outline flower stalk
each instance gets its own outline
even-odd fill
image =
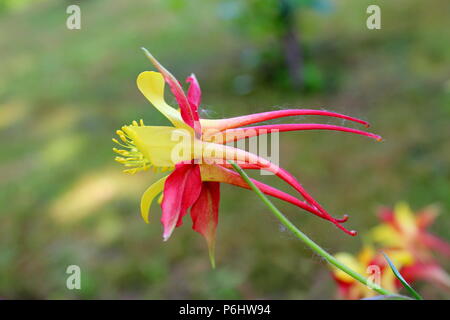
[[[245,172],[237,164],[230,160],[229,162],[251,188],[267,206],[279,221],[299,239],[303,242],[318,255],[324,258],[327,262],[341,270],[356,280],[367,286],[369,282],[365,277],[349,268],[338,260],[336,258],[321,247],[294,225],[262,192],[251,180]],[[396,294],[378,286],[373,286],[373,290],[384,296],[397,296]]]

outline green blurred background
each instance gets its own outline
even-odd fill
[[[349,226],[363,234],[378,222],[375,213],[378,205],[392,205],[403,199],[416,209],[432,203],[441,205],[441,214],[432,231],[444,238],[450,239],[450,34],[450,1],[394,0],[296,1],[281,7],[279,1],[210,0],[154,0],[26,1],[0,0],[0,298],[12,298],[231,299],[335,299],[335,286],[323,261],[282,228],[253,193],[223,185],[217,240],[217,270],[211,270],[203,238],[191,230],[189,217],[166,244],[162,242],[158,208],[153,209],[153,223],[146,225],[139,216],[139,203],[142,192],[157,177],[148,172],[131,176],[121,173],[122,167],[114,161],[111,138],[118,127],[140,117],[152,124],[167,123],[136,89],[135,78],[139,72],[152,68],[139,48],[144,45],[181,80],[194,71],[203,87],[203,117],[220,118],[286,107],[324,108],[370,120],[373,131],[386,138],[379,144],[363,137],[333,132],[284,133],[281,140],[281,165],[293,173],[325,207],[335,214],[350,214]],[[331,252],[343,251],[358,252],[363,237],[351,238],[331,225],[278,200],[276,204],[306,233]],[[71,291],[66,288],[66,267],[73,264],[82,267],[82,289]],[[367,6],[378,3],[382,11],[382,30],[366,29]],[[66,29],[66,7],[71,4],[81,5],[81,30]],[[427,298],[448,298],[449,294],[427,284],[415,285]],[[286,41],[298,41],[299,59],[286,63]],[[288,191],[284,184],[270,176],[262,180]],[[310,121],[319,119],[297,118],[288,121]],[[325,119],[326,123],[351,124]],[[292,32],[296,37],[286,40]]]

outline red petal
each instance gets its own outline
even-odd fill
[[[361,297],[356,297],[354,291],[353,293],[351,289],[356,285],[357,285],[356,281],[345,282],[340,279],[337,278],[334,273],[331,274],[337,285],[339,298],[349,300],[354,300],[359,298]]]
[[[186,82],[190,83],[189,89],[188,90],[188,94],[187,98],[190,105],[192,109],[193,109],[196,113],[201,103],[201,91],[200,86],[194,74],[190,74],[192,75],[186,79]]]
[[[416,217],[416,221],[419,228],[423,230],[430,226],[432,224],[433,224],[439,213],[438,208],[434,206],[428,206],[419,212]]]
[[[434,262],[428,263],[416,263],[410,266],[404,267],[400,270],[406,281],[411,282],[419,280],[423,280],[431,282],[447,289],[450,289],[450,277],[438,264]]]
[[[378,217],[381,221],[392,225],[396,223],[394,222],[395,218],[393,210],[391,208],[382,206],[378,210],[378,214],[377,212]]]
[[[174,171],[169,175],[164,186],[162,206],[162,214],[161,221],[164,227],[163,237],[165,241],[170,237],[175,227],[181,225],[183,216],[185,215],[187,211],[195,202],[199,196],[202,184],[199,165],[193,164],[177,164]]]
[[[357,231],[347,229],[341,225],[337,219],[332,216],[315,200],[297,180],[294,176],[293,176],[286,170],[279,167],[274,173],[280,178],[282,179],[292,186],[303,196],[306,201],[316,208],[323,214],[325,218],[332,222],[339,228],[346,233],[350,235],[355,236]]]
[[[422,231],[419,235],[419,240],[424,243],[424,244],[430,248],[435,250],[448,257],[450,257],[450,244],[439,238],[429,233],[423,232]]]
[[[180,111],[183,121],[194,129],[196,133],[201,133],[199,118],[197,110],[192,108],[178,80],[166,69],[144,48],[143,49],[146,55],[158,70],[163,76],[165,80],[168,84],[178,103],[180,108]]]
[[[251,153],[244,150],[234,148],[230,146],[221,146],[229,159],[236,161],[239,165],[247,163],[252,165],[252,169],[258,168],[269,171],[285,181],[301,194],[306,201],[321,212],[325,218],[332,222],[340,229],[346,233],[353,236],[356,236],[356,231],[352,230],[353,231],[348,230],[339,223],[348,219],[339,220],[330,215],[303,187],[294,176],[274,163],[273,163],[268,160]],[[229,165],[224,164],[225,166]]]
[[[221,130],[235,128],[255,123],[279,118],[284,117],[293,116],[312,115],[316,115],[333,117],[340,118],[355,122],[362,124],[367,127],[369,127],[369,123],[360,119],[356,118],[333,112],[323,110],[303,109],[287,109],[285,110],[279,110],[253,114],[232,118],[217,120],[214,123],[214,128]]]
[[[323,124],[276,124],[274,125],[266,125],[251,127],[228,129],[212,137],[216,143],[226,143],[246,138],[250,138],[258,135],[271,133],[273,131],[283,132],[292,131],[315,130],[327,130],[347,132],[366,136],[379,141],[383,139],[378,135],[355,129],[340,126]]]
[[[202,165],[201,168],[202,177],[203,181],[215,181],[230,184],[244,188],[249,189],[250,188],[240,175],[234,171],[225,168],[221,166],[211,165]],[[291,195],[265,184],[253,179],[250,180],[265,194],[282,200],[290,203],[298,207],[326,220],[329,220],[329,218],[325,216],[319,211],[315,208]],[[245,167],[245,165],[240,165],[241,167]],[[338,222],[344,222],[342,221],[338,220]]]
[[[293,176],[287,171],[272,163],[267,160],[258,157],[253,155],[258,162],[256,163],[252,163],[249,168],[254,169],[263,169],[272,172],[277,176],[286,182],[290,185],[301,194],[306,201],[314,207],[321,213],[323,218],[328,220],[332,222],[340,229],[346,233],[353,236],[357,234],[355,230],[349,230],[342,226],[340,223],[347,221],[348,217],[346,216],[342,219],[336,219],[325,210],[305,189],[297,180],[294,176]],[[250,156],[252,154],[246,153]],[[261,163],[258,159],[262,160]],[[229,167],[225,164],[224,166]],[[241,162],[238,164],[241,165]]]
[[[215,254],[215,243],[216,229],[218,222],[218,213],[220,197],[220,183],[216,182],[203,182],[201,192],[197,200],[191,208],[191,216],[193,223],[193,229],[203,235],[206,240],[209,250],[209,254],[212,267],[215,268],[214,252]]]
[[[332,222],[339,228],[346,233],[353,236],[356,236],[356,231],[351,231],[343,227],[340,223],[343,220],[339,220],[333,217],[318,204],[318,203],[289,172],[281,168],[277,165],[268,160],[244,150],[235,148],[230,146],[212,143],[208,143],[209,147],[216,152],[215,156],[223,165],[226,160],[232,160],[236,162],[240,165],[244,163],[255,165],[254,167],[272,172],[277,176],[285,181],[295,189],[304,197],[306,201],[321,212],[325,218]],[[343,221],[347,220],[345,217]]]
[[[169,77],[165,75],[165,79],[169,86],[177,101],[180,108],[180,112],[183,120],[187,124],[193,128],[199,127],[199,118],[197,110],[192,108],[179,83],[175,78]]]

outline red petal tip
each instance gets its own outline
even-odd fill
[[[163,234],[163,241],[165,242],[170,238],[170,234]]]
[[[355,236],[357,235],[357,231],[353,230],[349,230],[344,227],[335,219],[329,221],[332,221],[335,225],[335,226],[342,230],[343,231],[347,234],[351,236]]]
[[[341,219],[336,219],[336,221],[340,223],[344,223],[344,222],[348,221],[349,217],[346,213]]]

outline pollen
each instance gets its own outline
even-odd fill
[[[119,136],[120,140],[113,138],[112,141],[117,144],[121,147],[120,149],[115,147],[112,150],[119,155],[114,159],[119,163],[123,164],[126,168],[123,172],[131,174],[141,171],[146,171],[153,166],[148,159],[146,159],[136,146],[133,140],[122,130],[117,130],[116,133]],[[132,124],[134,126],[145,126],[142,118],[139,122],[133,121]]]

